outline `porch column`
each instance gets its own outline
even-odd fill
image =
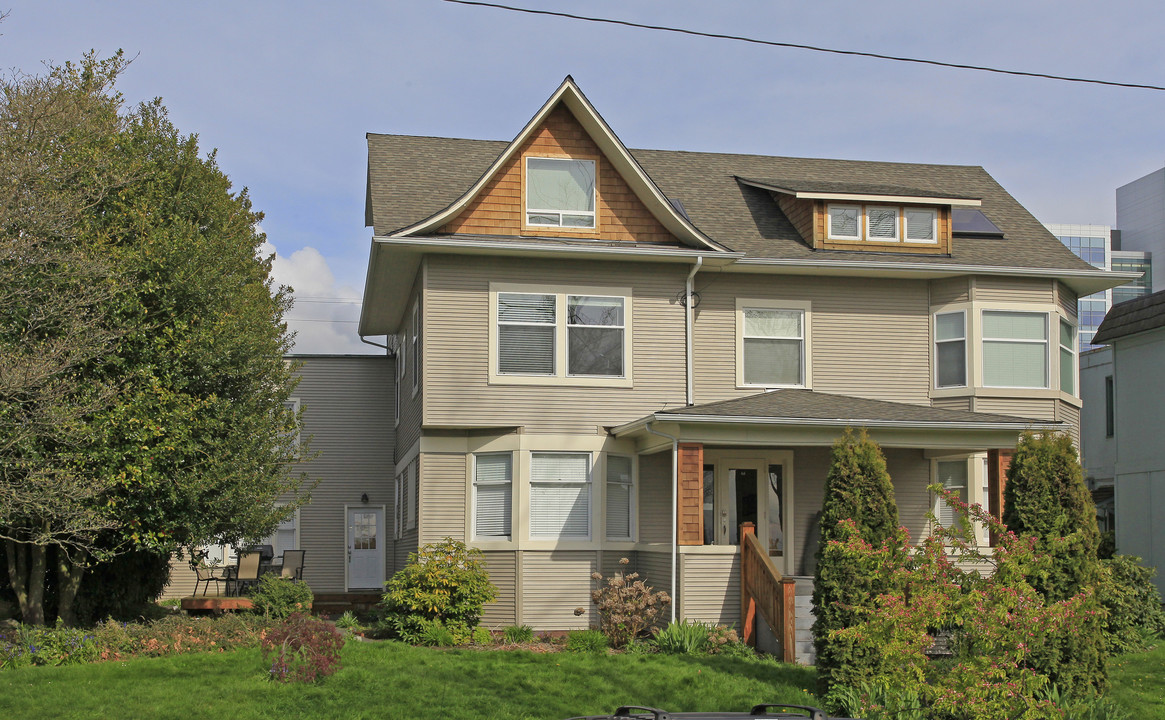
[[[988,475],[988,499],[991,516],[998,521],[1002,520],[1004,501],[1004,491],[1006,484],[1006,476],[1014,451],[1010,449],[993,449],[988,451],[987,471]],[[990,545],[995,546],[998,541],[997,533],[991,531],[990,538]]]
[[[680,443],[678,447],[677,498],[677,545],[702,545],[704,536],[703,517],[703,446],[699,443]]]

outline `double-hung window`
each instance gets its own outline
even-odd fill
[[[474,478],[474,534],[478,539],[508,540],[511,534],[512,512],[512,453],[475,455]]]
[[[740,385],[774,387],[787,386],[800,387],[808,385],[806,368],[807,322],[807,309],[767,306],[766,302],[751,305],[749,301],[739,300],[738,313],[741,364],[739,368]]]
[[[1070,394],[1075,394],[1076,362],[1076,328],[1069,322],[1061,318],[1059,324],[1060,365],[1059,369],[1060,383],[1060,391]]]
[[[983,364],[983,386],[991,387],[1047,388],[1049,384],[1048,375],[1048,314],[1042,313],[985,310],[982,314]]]
[[[498,374],[537,375],[556,375],[556,295],[550,294],[499,292],[497,296],[498,346]]]
[[[558,227],[572,229],[594,229],[596,225],[596,162],[588,159],[527,157],[525,177],[526,207],[526,225],[536,227]]]
[[[624,354],[624,299],[619,297],[585,296],[569,295],[567,301],[568,375],[580,376],[622,377]]]
[[[966,374],[966,313],[961,311],[946,313],[935,314],[935,361],[936,367],[935,382],[936,388],[963,387],[967,385]]]
[[[585,540],[590,539],[591,515],[591,457],[589,453],[532,453],[530,476],[530,534],[532,539]]]
[[[606,462],[606,538],[614,540],[632,540],[634,505],[634,486],[632,472],[632,460],[628,456],[608,455]]]
[[[491,296],[491,311],[495,326],[490,338],[492,355],[490,382],[511,383],[601,385],[630,386],[631,297],[629,289],[586,287],[556,288],[506,285],[495,289]]]

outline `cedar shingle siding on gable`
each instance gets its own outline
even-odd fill
[[[673,244],[677,241],[648,211],[602,154],[600,150],[566,108],[560,105],[486,185],[483,190],[460,215],[441,229],[448,234],[516,235],[595,238],[606,241]],[[597,160],[598,194],[596,208],[598,230],[563,228],[523,228],[522,165],[526,156],[539,157],[569,157]]]

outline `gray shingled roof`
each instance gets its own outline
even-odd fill
[[[772,178],[806,187],[838,182],[849,187],[925,188],[939,196],[982,199],[981,211],[1005,233],[1003,237],[957,237],[951,257],[877,253],[881,256],[936,264],[1080,270],[1095,270],[1065,247],[980,167],[836,160],[654,150],[629,151],[667,197],[681,201],[691,222],[710,238],[728,248],[756,258],[871,261],[872,252],[816,251],[806,244],[766,190],[743,184],[737,177]],[[475,183],[508,146],[508,142],[369,134],[369,191],[367,221],[381,237],[422,221],[449,206]]]
[[[941,423],[968,425],[1027,424],[1048,425],[1047,421],[1018,417],[953,410],[910,404],[867,399],[800,389],[782,389],[730,400],[698,405],[656,413],[657,418],[667,415],[708,416],[730,418],[783,418],[805,420],[835,421],[856,426],[881,422],[930,424]]]
[[[1116,339],[1165,326],[1165,291],[1160,291],[1155,293],[1114,305],[1105,317],[1092,340],[1093,344],[1106,344]]]

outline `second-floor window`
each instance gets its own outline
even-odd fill
[[[967,386],[966,371],[966,313],[961,311],[946,313],[935,314],[935,383],[937,388],[962,387]]]
[[[527,157],[525,178],[526,206],[525,222],[527,226],[590,229],[596,228],[596,184],[595,161],[586,159]]]
[[[739,384],[746,386],[775,387],[802,387],[807,385],[807,310],[799,307],[774,307],[772,302],[739,300],[738,305],[739,343],[740,362],[738,369]]]
[[[1060,391],[1070,394],[1075,394],[1076,364],[1076,329],[1072,324],[1061,318],[1059,322],[1060,366]]]
[[[989,311],[982,312],[983,386],[991,387],[1049,388],[1048,365],[1048,314],[1038,312]]]
[[[552,382],[601,383],[612,381],[629,382],[629,320],[630,300],[627,296],[595,293],[498,291],[496,295],[496,332],[493,340],[495,349],[493,380],[501,382],[533,382],[540,377]]]

